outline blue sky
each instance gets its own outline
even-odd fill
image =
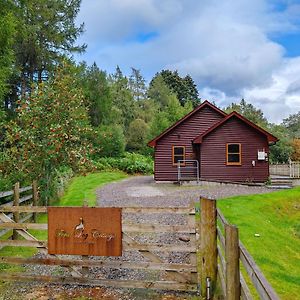
[[[300,111],[300,1],[286,0],[170,0],[82,0],[81,10],[77,19],[78,23],[85,22],[85,32],[78,41],[88,45],[87,52],[76,59],[85,60],[89,64],[96,62],[99,67],[109,73],[113,72],[118,64],[125,74],[129,74],[131,66],[140,70],[148,82],[155,73],[163,69],[178,70],[181,75],[190,74],[196,82],[201,98],[214,101],[222,107],[232,102],[236,102],[243,98],[260,108],[270,121],[278,123],[290,114]]]

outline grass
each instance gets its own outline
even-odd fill
[[[58,206],[82,206],[85,200],[89,206],[96,206],[96,189],[108,183],[126,178],[127,177],[126,173],[114,171],[116,172],[107,172],[91,173],[85,176],[78,176],[73,178],[70,184],[63,197],[59,201]]]
[[[230,223],[235,224],[239,227],[240,238],[270,283],[278,294],[283,299],[299,299],[300,269],[300,188],[295,188],[291,190],[276,192],[260,195],[241,196],[223,199],[216,203]],[[259,233],[259,237],[254,236]]]

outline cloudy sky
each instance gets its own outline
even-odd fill
[[[155,73],[163,69],[178,70],[181,75],[190,74],[196,82],[201,98],[213,101],[222,107],[232,102],[238,102],[242,98],[262,109],[265,115],[270,121],[278,123],[290,114],[300,111],[300,0],[155,0],[83,0],[77,22],[85,22],[85,32],[78,42],[88,44],[86,53],[77,58],[91,64],[95,61],[100,68],[110,73],[119,65],[125,74],[129,74],[131,66],[140,70],[148,82]]]

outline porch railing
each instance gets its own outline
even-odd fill
[[[188,181],[191,180],[197,180],[195,181],[199,182],[199,164],[198,160],[178,160],[178,168],[177,166],[178,174],[178,182],[186,180]]]

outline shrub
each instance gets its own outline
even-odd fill
[[[125,145],[125,139],[123,131],[120,125],[112,125],[108,126],[102,125],[96,131],[96,135],[92,137],[92,141],[94,150],[93,156],[94,158],[101,157],[118,157],[124,155]]]
[[[43,203],[47,205],[48,205],[49,200],[52,201],[57,199],[63,195],[64,191],[72,177],[74,176],[74,172],[73,171],[70,167],[66,166],[61,166],[59,167],[53,171],[49,178],[44,178],[39,181],[40,193],[40,198]]]
[[[105,157],[101,158],[94,162],[95,167],[99,170],[106,170],[117,169],[125,172],[129,174],[139,173],[144,174],[153,174],[153,159],[150,157],[135,153],[126,153],[122,158]]]

